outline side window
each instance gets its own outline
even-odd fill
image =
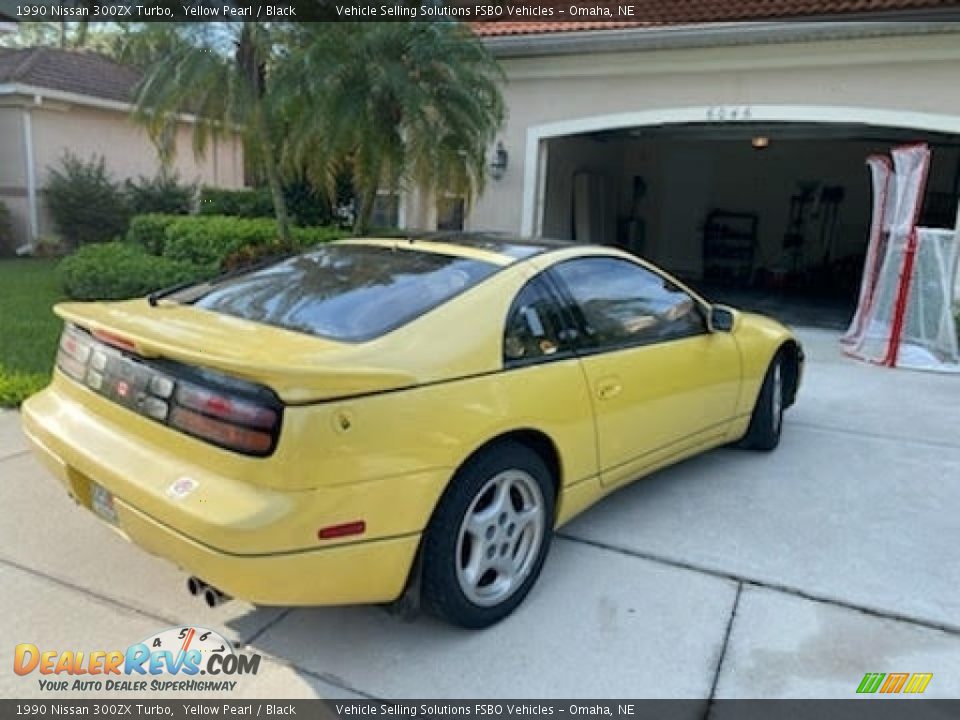
[[[564,325],[561,312],[553,296],[547,289],[542,278],[533,278],[517,295],[508,314],[505,328],[503,344],[504,365],[516,365],[547,359],[563,351],[570,349],[564,339]]]
[[[566,286],[575,301],[586,336],[582,344],[587,348],[602,349],[666,341],[707,332],[706,322],[696,301],[668,280],[641,266],[622,259],[606,257],[593,257],[564,262],[554,266],[553,271]]]

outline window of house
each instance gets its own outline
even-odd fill
[[[444,196],[437,199],[437,231],[462,231],[464,228],[465,200],[461,197]]]
[[[370,220],[370,227],[375,228],[395,228],[399,227],[399,209],[400,199],[398,194],[394,193],[379,192],[375,198]]]

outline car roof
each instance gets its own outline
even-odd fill
[[[557,239],[524,237],[510,233],[488,232],[401,232],[365,238],[357,238],[347,242],[379,244],[390,243],[403,243],[404,249],[415,249],[427,252],[437,252],[489,260],[501,265],[508,265],[553,250],[576,247],[576,243]]]

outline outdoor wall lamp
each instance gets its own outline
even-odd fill
[[[503,145],[502,141],[498,141],[489,166],[491,177],[495,180],[499,180],[504,176],[508,163],[508,153]]]

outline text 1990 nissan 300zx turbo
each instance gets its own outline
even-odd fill
[[[783,411],[795,400],[803,365],[801,346],[787,329],[770,319],[707,303],[664,272],[618,249],[487,235],[342,240],[232,276],[132,301],[57,305],[56,312],[66,320],[52,385],[23,404],[23,425],[32,446],[73,497],[142,548],[178,564],[212,604],[226,595],[269,606],[386,603],[418,595],[425,608],[457,625],[482,628],[505,617],[523,600],[541,571],[553,531],[615,488],[683,458],[730,442],[768,451],[779,443]]]

